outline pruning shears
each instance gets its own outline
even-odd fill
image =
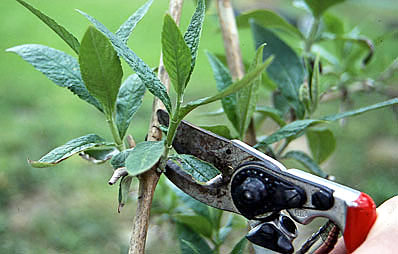
[[[229,140],[184,121],[182,121],[176,133],[172,147],[180,154],[189,154],[214,165],[222,173],[206,183],[201,183],[195,180],[174,161],[168,160],[165,174],[170,181],[187,194],[209,206],[241,215],[248,219],[251,229],[246,237],[250,241],[255,244],[282,253],[294,253],[293,242],[298,234],[295,222],[306,225],[317,217],[326,217],[335,223],[341,230],[347,250],[352,252],[363,243],[377,216],[375,203],[367,194],[297,169],[287,169],[283,164],[248,145],[238,140]],[[167,113],[163,111],[158,111],[158,119],[161,124],[167,126],[169,118]]]

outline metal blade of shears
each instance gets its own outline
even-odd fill
[[[242,149],[238,142],[229,140],[184,121],[182,121],[178,128],[174,139],[173,146],[177,153],[182,154],[189,154],[214,165],[222,174],[205,184],[199,183],[193,179],[191,175],[182,170],[177,164],[172,161],[168,161],[165,176],[184,192],[198,200],[206,204],[216,208],[233,212],[239,213],[234,206],[232,200],[229,189],[230,181],[235,169],[241,164],[245,162],[259,160],[268,162],[269,167],[279,171],[284,166],[275,161],[276,165],[269,163],[269,158],[263,154],[256,151],[249,151]],[[160,110],[157,112],[159,121],[163,126],[168,126],[169,118],[167,112]]]

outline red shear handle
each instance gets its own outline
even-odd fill
[[[376,207],[374,202],[366,193],[361,193],[358,198],[358,199],[353,202],[357,205],[348,207],[347,211],[347,215],[345,228],[343,237],[347,251],[350,253],[360,246],[366,239],[367,235],[374,223],[377,217],[376,212]]]

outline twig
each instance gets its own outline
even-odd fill
[[[129,136],[128,134],[126,139],[129,147],[130,148],[134,148],[136,145],[136,143],[133,137],[129,134]]]
[[[155,165],[152,169],[139,176],[139,180],[138,201],[136,213],[133,224],[133,228],[130,243],[129,254],[141,254],[145,253],[145,246],[151,208],[154,192],[160,176],[160,174],[156,171],[157,165]],[[153,141],[161,139],[162,134],[159,128],[159,124],[156,113],[158,109],[164,109],[164,105],[156,97],[153,102],[152,116],[147,138],[148,141]],[[170,0],[169,7],[169,13],[177,23],[179,23],[183,2],[183,0]],[[158,73],[158,77],[166,87],[169,90],[170,81],[163,64],[162,56],[161,55]]]
[[[123,168],[119,168],[115,170],[112,176],[108,182],[109,185],[113,185],[114,184],[122,177],[128,175],[128,173],[125,167],[121,167]]]
[[[239,44],[239,37],[233,8],[230,0],[217,0],[217,7],[220,24],[223,37],[224,46],[226,53],[227,63],[233,79],[236,80],[241,79],[244,75],[245,72],[242,57],[241,50]],[[253,119],[251,119],[248,130],[246,132],[244,141],[250,145],[256,145],[256,137]]]

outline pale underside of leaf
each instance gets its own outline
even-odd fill
[[[16,53],[29,63],[36,69],[41,72],[57,85],[61,87],[67,88],[73,93],[83,100],[93,105],[102,112],[103,108],[96,98],[91,95],[84,84],[81,76],[80,69],[77,59],[61,51],[41,45],[33,44],[27,44],[25,45],[17,46],[6,50],[8,51]]]
[[[149,0],[142,6],[132,15],[122,24],[116,32],[115,34],[119,37],[122,42],[127,43],[128,40],[132,32],[136,26],[141,20],[145,15],[152,4],[153,0]]]
[[[121,86],[117,97],[116,104],[116,125],[117,125],[120,137],[122,138],[124,137],[133,117],[142,104],[146,89],[145,85],[139,78],[137,74],[132,74],[125,80]]]
[[[191,52],[191,74],[192,72],[196,62],[196,58],[200,40],[200,37],[204,20],[205,16],[205,2],[202,0],[198,0],[197,2],[197,6],[195,12],[192,17],[189,25],[185,34],[184,35],[184,39]]]
[[[49,167],[53,166],[70,157],[75,154],[77,154],[88,149],[91,149],[95,147],[111,147],[114,145],[111,143],[107,143],[104,139],[99,136],[95,134],[89,134],[72,140],[63,145],[52,150],[37,161],[28,160],[33,167],[43,168],[41,167]]]

